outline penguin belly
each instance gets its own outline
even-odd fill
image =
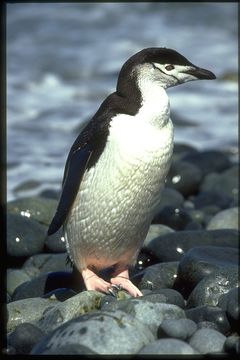
[[[106,145],[103,152],[95,165],[85,172],[76,197],[64,227],[68,253],[79,271],[88,268],[100,270],[117,264],[124,267],[134,264],[139,251],[146,236],[153,217],[160,201],[160,196],[170,164],[173,147],[173,127],[170,119],[162,129],[157,129],[153,125],[143,123],[137,124],[131,118],[131,121],[125,116],[112,123]]]

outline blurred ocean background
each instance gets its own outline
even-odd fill
[[[229,153],[236,158],[238,149],[238,125],[237,121],[238,107],[238,87],[237,78],[238,58],[237,39],[238,35],[237,14],[237,3],[148,3],[35,3],[7,4],[7,172],[7,200],[40,194],[42,191],[50,189],[60,190],[65,161],[70,147],[77,136],[83,124],[92,117],[106,96],[115,90],[118,73],[123,63],[136,52],[147,47],[168,47],[177,50],[195,64],[213,71],[218,79],[214,81],[191,82],[168,90],[171,104],[172,117],[175,124],[175,142],[192,145],[200,150],[207,149],[218,149]]]

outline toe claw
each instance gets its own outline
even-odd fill
[[[117,297],[118,292],[122,289],[122,286],[119,284],[120,285],[112,284],[111,287],[109,287],[108,291],[112,296]]]

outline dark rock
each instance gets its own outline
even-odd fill
[[[28,274],[22,269],[8,269],[7,272],[7,290],[10,295],[12,295],[15,289],[23,283],[30,280],[30,278]]]
[[[182,194],[178,191],[174,189],[169,187],[165,187],[162,191],[160,204],[156,212],[159,212],[166,207],[169,206],[176,208],[177,208],[181,207],[184,201],[184,198]]]
[[[42,253],[44,254],[40,254],[32,256],[26,260],[23,266],[24,271],[31,277],[40,275],[42,273],[52,272],[63,271],[67,271],[71,272],[72,268],[71,264],[67,263],[67,253],[55,254],[51,254]]]
[[[141,297],[139,297],[139,301],[140,300],[146,301],[145,300],[149,301],[153,303],[160,303],[162,302],[179,306],[181,308],[185,308],[185,303],[184,299],[180,293],[175,290],[167,288],[160,288],[162,289],[155,290]]]
[[[12,296],[13,301],[29,298],[37,297],[41,297],[46,294],[53,290],[60,288],[69,288],[73,287],[72,280],[72,276],[70,272],[53,272],[51,273],[44,273],[38,276],[33,279],[22,284],[16,288]]]
[[[141,349],[138,353],[138,354],[145,355],[149,354],[154,355],[168,355],[172,354],[176,355],[191,354],[195,354],[197,353],[190,345],[185,342],[181,340],[175,339],[159,339],[147,345]]]
[[[219,331],[224,334],[228,333],[230,329],[230,325],[226,315],[225,311],[218,307],[214,306],[198,306],[198,307],[186,310],[185,309],[186,317],[192,320],[197,323],[204,322],[208,322],[213,323],[217,326],[218,330]],[[200,324],[202,328],[204,324]],[[208,324],[205,324],[208,328],[209,328]]]
[[[45,241],[45,246],[48,251],[55,253],[61,253],[66,252],[66,242],[62,228],[60,228],[57,232],[50,236],[46,236]]]
[[[223,269],[219,269],[214,271],[209,275],[203,278],[197,285],[193,290],[190,295],[187,302],[187,308],[189,308],[204,305],[211,305],[216,306],[221,295],[225,293],[230,290],[230,289],[239,285],[239,277],[238,266],[234,267],[227,267]]]
[[[213,353],[219,353],[224,352],[223,346],[226,339],[224,335],[217,331],[213,329],[198,329],[192,336],[189,342],[190,347],[191,346],[202,354]]]
[[[236,335],[232,335],[232,336],[227,337],[224,344],[224,351],[228,353],[235,354],[239,354],[240,352],[240,337]]]
[[[86,346],[78,344],[67,344],[69,345],[64,345],[57,348],[55,348],[51,350],[47,350],[43,352],[42,351],[42,355],[73,355],[77,354],[86,355],[92,355],[97,354],[95,351],[91,350]]]
[[[166,234],[154,239],[150,241],[146,248],[151,252],[158,258],[160,262],[179,261],[188,250],[194,247],[199,246],[219,246],[238,247],[238,241],[239,235],[238,231],[231,229],[222,229],[220,230],[210,230],[188,231],[183,231]]]
[[[231,197],[233,199],[232,206],[238,206],[238,179],[239,169],[238,165],[235,165],[220,174],[214,173],[209,173],[205,178],[200,186],[200,191],[203,192],[212,192],[212,191],[221,193]]]
[[[186,227],[188,223],[192,221],[192,219],[190,215],[183,209],[170,206],[166,206],[159,212],[154,216],[153,223],[160,223],[168,226],[175,230],[182,230]]]
[[[34,325],[30,323],[24,323],[18,325],[13,332],[9,335],[8,339],[8,343],[15,348],[16,352],[19,354],[29,354],[31,351],[34,345],[45,335],[44,332]]]
[[[158,329],[158,338],[170,337],[175,338],[182,340],[186,340],[191,337],[193,333],[197,330],[197,324],[193,321],[189,319],[166,319],[164,320],[163,320],[159,328]]]
[[[23,198],[12,201],[7,203],[7,208],[9,212],[15,214],[19,214],[28,218],[29,219],[33,219],[40,223],[45,225],[49,225],[56,210],[57,204],[57,200],[40,197],[26,197],[28,198]]]
[[[197,193],[199,188],[200,183],[203,175],[201,170],[196,164],[192,164],[188,162],[180,160],[181,161],[173,161],[168,174],[166,183],[168,187],[172,188],[180,192],[182,195],[186,197],[193,194]]]
[[[227,267],[230,268],[234,267],[238,265],[238,249],[234,248],[213,246],[198,246],[200,247],[195,247],[186,252],[182,258],[179,263],[178,272],[178,277],[176,282],[174,286],[182,291],[186,297],[187,297],[196,285],[205,277],[214,272],[212,271],[223,269]]]
[[[209,206],[214,205],[216,208],[216,210],[221,209],[225,209],[229,207],[232,202],[232,198],[226,194],[222,193],[212,190],[213,191],[209,191],[201,192],[192,199],[192,201],[194,204],[196,209],[202,209],[206,211],[206,207]]]
[[[100,309],[103,310],[104,308],[105,307],[109,304],[113,302],[116,302],[117,301],[116,297],[115,297],[111,295],[106,295],[102,297],[101,300],[100,305]]]
[[[98,354],[136,354],[141,348],[154,340],[154,338],[149,328],[130,315],[118,310],[113,313],[99,311],[83,315],[62,325],[52,332],[33,348],[31,354],[41,354],[47,351],[52,351],[62,346],[74,345],[76,344],[85,346]]]
[[[209,321],[200,321],[197,325],[198,329],[206,328],[211,329],[213,329],[219,331],[219,328],[217,324],[213,322]]]
[[[129,275],[130,273],[131,282],[132,280],[136,286],[140,281],[142,277],[143,273],[143,270],[152,265],[156,264],[158,261],[158,260],[154,255],[153,253],[149,251],[145,248],[142,248],[139,253],[138,256],[136,263],[134,267],[129,269]],[[133,280],[134,278],[134,282]]]
[[[207,229],[211,230],[212,229],[238,229],[239,227],[239,211],[237,207],[233,207],[235,208],[230,208],[222,211],[215,215],[210,221],[207,226]]]
[[[151,242],[153,239],[166,234],[174,232],[174,230],[167,226],[162,224],[151,224],[150,228],[149,229],[148,233],[145,239],[143,244],[143,248],[147,246],[149,242]]]
[[[196,165],[200,168],[204,175],[206,175],[211,172],[221,172],[227,169],[231,166],[231,163],[228,157],[228,156],[221,152],[213,150],[205,150],[207,151],[196,152],[192,152],[187,154],[182,158],[183,160],[191,163],[192,164]]]
[[[38,253],[42,251],[44,246],[45,232],[45,227],[33,220],[21,215],[17,214],[7,214],[7,255],[14,257],[26,257]]]
[[[176,143],[174,144],[173,159],[174,161],[181,160],[183,159],[185,155],[193,153],[198,153],[198,150],[192,146],[188,144],[180,143]]]
[[[58,200],[60,196],[60,191],[55,190],[51,189],[47,189],[43,190],[40,194],[40,197],[51,199],[53,199]]]
[[[163,288],[172,288],[176,279],[177,274],[178,262],[166,262],[164,263],[160,263],[150,266],[144,270],[144,274],[138,286],[140,290],[141,289],[146,289],[155,290]]]
[[[65,288],[60,288],[51,291],[44,295],[43,298],[53,298],[57,299],[57,300],[62,302],[76,295],[77,293],[71,289]]]
[[[236,288],[231,289],[226,293],[222,295],[219,299],[218,304],[222,309],[226,311],[227,315],[228,318],[232,329],[239,332],[239,328],[240,310],[239,300],[240,298],[240,288],[238,287],[234,287]]]

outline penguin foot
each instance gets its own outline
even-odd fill
[[[109,289],[111,286],[111,284],[98,276],[92,271],[88,269],[82,271],[82,274],[85,285],[88,291],[89,290],[93,290],[101,292],[108,293]]]
[[[111,283],[112,284],[121,287],[121,289],[126,290],[128,291],[130,295],[134,297],[143,296],[143,295],[139,289],[131,282],[129,278],[129,274],[128,270],[124,270],[124,271],[120,273],[114,277],[110,279]]]

